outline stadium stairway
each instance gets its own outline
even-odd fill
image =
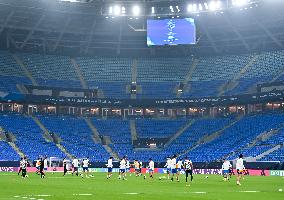
[[[195,121],[196,120],[192,119],[190,120],[182,127],[172,136],[164,146],[165,148],[167,147],[176,139],[181,135],[185,132],[184,131],[188,129]]]
[[[10,132],[8,133],[7,133],[5,138],[4,138],[8,143],[20,157],[24,157],[25,155],[21,150],[15,143],[16,139],[17,140],[15,136],[16,135],[12,135],[14,134]]]
[[[249,61],[239,72],[233,79],[220,86],[218,96],[222,96],[224,93],[232,90],[236,87],[238,86],[239,82],[238,80],[242,77],[242,75],[246,73],[251,66],[256,62],[259,57],[259,55],[254,55]]]
[[[43,136],[47,143],[48,142],[53,142],[53,138],[52,137],[49,133],[49,132],[46,128],[39,120],[36,116],[30,115],[30,116],[33,120],[40,128],[44,133]]]
[[[32,85],[37,86],[38,86],[38,84],[36,80],[37,79],[34,79],[32,75],[22,61],[17,55],[13,54],[13,57],[18,65],[20,66],[26,76],[32,83]]]
[[[281,145],[277,145],[268,150],[253,158],[256,160],[260,160],[264,157],[275,151],[276,151],[281,148]]]
[[[18,146],[13,142],[8,142],[8,143],[14,150],[21,158],[25,156],[25,154],[18,148],[20,147],[16,147]],[[30,163],[32,163],[31,161]]]
[[[70,57],[71,61],[71,62],[74,67],[76,73],[80,81],[81,85],[83,89],[88,89],[88,87],[87,83],[84,78],[81,70],[79,65],[78,64],[75,59],[71,58]]]
[[[270,83],[275,82],[281,77],[284,76],[284,71],[283,69],[282,73],[280,73],[271,80]]]
[[[93,139],[95,143],[102,143],[102,142],[97,129],[94,124],[93,124],[89,118],[84,118],[85,121],[91,130],[93,134]],[[119,160],[119,156],[118,155],[110,146],[106,144],[107,145],[103,145],[103,146],[108,153],[116,160]]]
[[[133,59],[133,62],[131,66],[131,81],[137,83],[137,62],[139,62],[135,59],[134,61]],[[136,99],[137,95],[135,94],[131,94],[131,99]]]
[[[201,144],[205,144],[210,142],[217,138],[218,137],[227,129],[231,127],[239,121],[240,121],[242,117],[238,117],[238,118],[227,125],[225,126],[221,129],[209,135],[207,135],[201,138],[194,144],[187,149],[183,150],[185,151],[178,156],[183,156],[187,154],[192,150],[196,148]]]
[[[199,61],[198,59],[193,59],[193,60],[188,73],[187,73],[183,82],[183,83],[185,86],[188,85],[188,81],[189,83],[192,79],[192,77],[193,73],[197,66]],[[177,96],[175,97],[180,97],[181,93],[177,92]],[[186,90],[190,90],[188,87]]]
[[[89,118],[84,118],[85,121],[91,130],[93,134],[92,137],[94,142],[97,143],[102,143],[101,139],[97,130],[95,126],[94,126]]]
[[[33,120],[40,128],[44,133],[43,134],[44,139],[48,142],[54,142],[54,140],[52,136],[51,136],[49,131],[41,122],[36,116],[32,116],[32,115],[30,116]],[[67,151],[58,141],[57,143],[55,143],[58,148],[70,159],[72,159],[75,157]]]
[[[133,141],[136,140],[137,140],[138,136],[137,137],[136,125],[135,120],[130,120],[130,127],[131,133],[132,143],[133,145]]]
[[[274,135],[278,133],[280,129],[274,129],[276,130],[272,130],[268,132],[267,131],[263,132],[257,136],[256,136],[254,140],[250,142],[247,146],[243,147],[240,148],[236,150],[225,156],[226,159],[234,157],[234,156],[237,157],[236,155],[237,155],[242,152],[244,152],[242,151],[248,148],[252,148],[256,146],[256,145],[259,141],[263,141],[263,142],[267,140]]]

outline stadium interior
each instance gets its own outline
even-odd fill
[[[194,162],[216,162],[224,159],[233,160],[237,158],[239,153],[243,153],[248,161],[275,161],[284,163],[284,15],[281,1],[250,1],[246,6],[232,7],[229,3],[225,8],[214,7],[214,12],[202,7],[206,1],[193,1],[203,5],[190,14],[181,6],[186,7],[186,1],[182,1],[180,9],[161,9],[176,5],[177,1],[139,1],[138,5],[144,5],[143,14],[138,16],[122,12],[117,14],[108,11],[108,7],[116,5],[109,1],[52,1],[48,4],[44,1],[29,0],[25,1],[16,1],[0,0],[0,161],[17,161],[24,155],[33,162],[41,155],[60,158],[82,158],[89,157],[92,162],[105,162],[111,155],[117,160],[124,156],[128,156],[130,160],[148,161],[150,157],[157,162],[164,162],[168,156],[176,154],[181,158],[188,156]],[[197,32],[197,43],[193,45],[183,45],[150,47],[146,45],[146,19],[170,18],[175,19],[182,18],[192,16],[196,20]],[[133,1],[118,1],[127,8],[133,5]],[[104,104],[103,101],[126,102],[121,104]],[[213,100],[207,104],[208,99]]]

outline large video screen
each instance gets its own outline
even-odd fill
[[[168,45],[189,44],[196,44],[196,30],[195,23],[194,19],[190,18],[185,18],[183,19],[168,19],[158,20],[148,19],[147,22],[147,44],[148,46],[159,45]]]

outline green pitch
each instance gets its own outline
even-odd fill
[[[87,179],[70,175],[63,177],[61,173],[51,174],[50,172],[44,180],[37,175],[30,173],[28,178],[24,179],[14,173],[0,173],[0,200],[15,200],[19,199],[36,200],[90,200],[96,199],[110,200],[129,199],[134,200],[139,199],[156,200],[160,199],[164,200],[189,199],[193,200],[197,199],[232,200],[267,200],[271,199],[276,200],[284,199],[284,187],[284,178],[280,177],[246,177],[242,182],[242,186],[237,186],[234,177],[230,181],[224,182],[220,176],[212,175],[206,179],[204,175],[194,175],[194,181],[188,186],[185,182],[183,175],[180,182],[172,182],[166,179],[159,180],[160,175],[156,174],[154,180],[150,180],[148,176],[144,181],[143,177],[127,176],[127,181],[118,180],[118,175],[114,174],[111,179],[106,180],[106,174],[100,173],[94,174],[94,178]]]

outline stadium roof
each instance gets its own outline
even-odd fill
[[[196,20],[198,40],[197,45],[168,47],[147,47],[146,42],[146,18],[153,17],[158,17],[158,13],[152,16],[145,14],[133,19],[130,15],[120,16],[110,16],[106,11],[109,6],[119,3],[126,6],[130,5],[132,1],[112,1],[108,0],[90,1],[83,3],[74,3],[51,0],[47,1],[41,0],[0,0],[0,48],[18,51],[32,51],[44,53],[64,54],[73,55],[84,55],[88,56],[95,55],[128,55],[137,56],[143,55],[147,56],[152,55],[160,56],[165,55],[169,56],[204,55],[239,53],[283,49],[284,45],[284,24],[283,1],[266,1],[262,0],[257,4],[246,7],[239,7],[210,12],[187,13],[183,12],[179,13],[160,13],[160,16],[165,17],[169,16],[178,17],[192,17]],[[152,5],[162,8],[167,7],[172,3],[174,5],[177,1],[147,0],[143,1],[138,1],[143,3],[145,9]],[[192,2],[204,2],[207,0],[191,1]],[[180,7],[185,6],[185,1],[178,1],[183,2]]]

